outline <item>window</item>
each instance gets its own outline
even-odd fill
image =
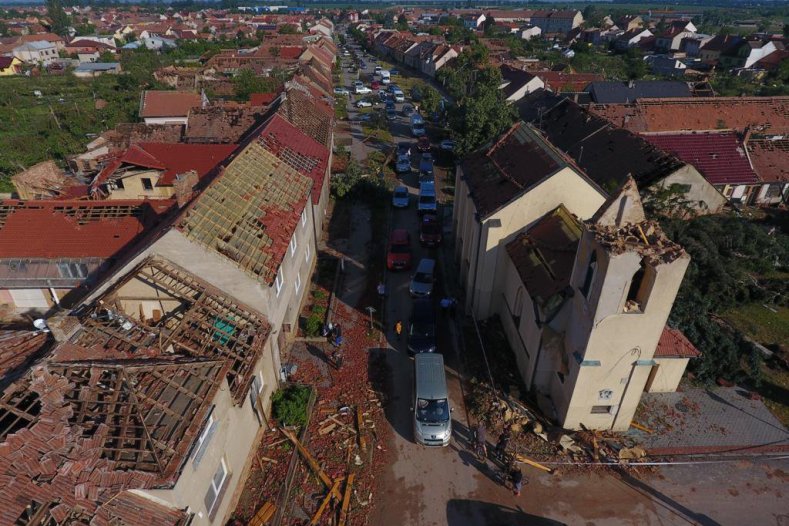
[[[122,179],[118,179],[114,181],[116,188],[121,190],[125,189],[123,180]]]
[[[306,206],[301,215],[301,222],[303,227],[305,227],[307,222],[307,211]]]
[[[259,407],[261,394],[263,390],[262,371],[259,378],[257,374],[252,377],[249,394],[253,411],[261,426],[263,421]]]
[[[583,285],[581,289],[582,294],[588,299],[593,281],[597,265],[597,259],[596,252],[592,252],[588,266]]]
[[[634,274],[631,280],[623,310],[625,312],[639,313],[644,312],[647,301],[655,278],[654,269],[646,267],[644,261],[642,261],[640,267]]]
[[[281,269],[280,269],[277,274],[275,280],[276,294],[278,297],[280,293],[284,284],[284,278],[283,278]]]
[[[220,494],[228,475],[226,463],[225,463],[224,459],[220,459],[220,463],[210,482],[209,487],[204,499],[204,503],[209,514],[212,512],[219,500]]]
[[[290,247],[291,257],[295,256],[296,249],[297,247],[297,243],[295,233],[290,242]]]
[[[63,262],[58,264],[59,273],[62,278],[81,279],[86,278],[88,273],[87,265],[80,263],[73,263]]]
[[[305,253],[305,261],[308,262],[309,262],[311,253],[310,250],[310,245],[309,242],[306,246]]]
[[[193,468],[197,468],[218,425],[218,423],[214,418],[212,413],[211,413],[205,423],[202,432],[196,442],[193,455]]]
[[[591,413],[592,414],[610,414],[611,412],[612,406],[608,405],[594,405],[596,406],[592,406]]]
[[[143,188],[146,190],[153,190],[153,184],[151,179],[149,178],[142,178],[141,180]]]
[[[295,282],[295,290],[298,295],[301,285],[301,283],[300,274],[297,274]]]

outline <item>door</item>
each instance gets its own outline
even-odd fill
[[[644,390],[646,392],[650,392],[653,382],[656,377],[659,368],[659,364],[655,364],[657,365],[653,365],[649,374]]]

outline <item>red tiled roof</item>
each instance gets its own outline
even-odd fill
[[[140,118],[151,117],[186,117],[192,107],[201,107],[201,95],[196,93],[181,91],[168,91],[148,90],[143,93],[143,99],[140,111]]]
[[[164,171],[158,182],[156,186],[170,186],[174,183],[176,175],[193,170],[197,172],[198,178],[202,178],[230,155],[237,147],[233,144],[202,144],[180,143],[139,143],[130,147],[119,157],[105,168],[96,178],[92,184],[94,188],[107,181],[117,169],[124,165],[130,165]]]
[[[593,82],[600,81],[604,79],[603,75],[592,73],[567,73],[556,71],[539,71],[532,73],[544,81],[546,88],[557,93],[570,91],[571,92],[581,91],[588,85]]]
[[[6,258],[80,258],[87,257],[108,258],[115,255],[145,231],[156,224],[173,204],[171,200],[150,201],[138,200],[92,201],[39,200],[31,201],[8,200],[0,202],[2,214],[0,224],[0,254]],[[98,217],[102,212],[105,217]]]
[[[66,48],[85,48],[108,49],[114,49],[114,46],[111,46],[105,43],[91,40],[80,39],[73,41],[66,45]]]
[[[700,356],[701,354],[682,332],[669,326],[665,326],[660,338],[654,354],[654,358],[694,358]]]
[[[271,104],[275,100],[279,93],[254,93],[250,95],[249,106],[262,106]]]
[[[751,166],[742,143],[735,133],[692,133],[688,134],[672,134],[642,135],[645,139],[658,148],[675,155],[685,162],[694,166],[712,185],[735,184],[745,184],[756,183],[759,179]]]
[[[312,200],[314,204],[318,204],[328,165],[329,152],[326,147],[304,133],[279,115],[275,113],[263,126],[257,140],[266,149],[298,172],[308,176],[313,180]]]
[[[784,182],[789,182],[789,139],[785,138],[778,139],[764,139],[756,140],[752,139],[747,142],[747,145],[750,157],[753,166],[761,181],[769,183]]]

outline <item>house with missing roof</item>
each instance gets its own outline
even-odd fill
[[[187,91],[144,90],[141,94],[140,100],[139,117],[147,124],[187,124],[189,112],[192,108],[206,107],[208,101],[205,95]]]
[[[667,239],[656,222],[646,220],[637,186],[633,178],[626,175],[618,187],[607,190],[531,126],[520,121],[493,144],[471,155],[457,169],[453,224],[455,255],[465,293],[465,310],[478,319],[499,315],[526,387],[534,393],[543,411],[565,427],[622,430],[628,429],[643,391],[674,391],[694,350],[659,345],[666,329],[666,321],[690,259],[683,249]]]

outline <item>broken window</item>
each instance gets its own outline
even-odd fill
[[[624,307],[624,312],[638,313],[644,311],[653,279],[649,279],[651,274],[655,271],[649,272],[643,260],[642,261],[640,267],[633,276],[628,291]]]
[[[153,190],[153,184],[151,179],[149,178],[141,178],[142,185],[145,190]]]
[[[122,190],[124,190],[125,189],[123,180],[121,179],[117,179],[114,183],[117,189]]]
[[[593,251],[590,258],[583,284],[581,290],[582,293],[588,300],[591,289],[597,266],[597,260],[596,251]]]

